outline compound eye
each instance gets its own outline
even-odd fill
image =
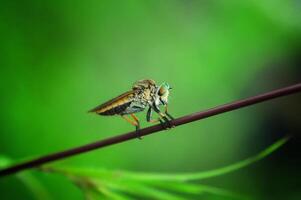
[[[161,87],[159,90],[158,94],[161,96],[165,94],[166,91],[164,87]]]

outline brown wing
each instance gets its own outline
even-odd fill
[[[134,95],[135,91],[128,91],[115,98],[112,99],[96,107],[89,111],[90,112],[96,112],[97,114],[106,115],[110,115],[119,114],[118,112],[120,111],[121,113],[122,108],[133,100]]]

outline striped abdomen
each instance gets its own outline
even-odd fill
[[[131,102],[130,102],[114,107],[113,107],[109,109],[102,112],[97,112],[98,114],[103,115],[114,115],[118,114],[116,115],[120,114],[120,115],[124,113],[127,109],[130,106]]]
[[[88,112],[94,112],[101,115],[110,115],[123,114],[130,106],[135,96],[134,91],[129,91],[103,104],[102,104],[91,110]]]

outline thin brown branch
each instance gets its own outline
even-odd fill
[[[33,168],[44,164],[62,159],[90,151],[126,141],[137,138],[136,131],[131,132],[112,137],[74,148],[59,152],[40,157],[29,161],[14,165],[4,169],[0,170],[0,177],[22,171],[26,169]],[[301,91],[301,83],[299,83],[294,85],[276,90],[259,95],[248,98],[223,105],[203,111],[191,114],[172,120],[171,123],[176,126],[182,125],[187,123],[217,115],[223,113],[238,109],[276,98],[296,93]],[[160,125],[155,125],[140,130],[140,135],[143,136],[158,132],[165,129]]]

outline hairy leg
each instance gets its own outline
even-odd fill
[[[167,125],[168,128],[172,128],[173,126],[170,121],[166,116],[165,114],[161,112],[159,108],[155,105],[151,108],[153,108],[155,112],[157,112],[160,117],[164,120],[166,125]]]
[[[160,124],[165,128],[163,129],[168,129],[168,127],[166,127],[162,119],[161,118],[155,119],[151,119],[152,115],[152,109],[150,106],[147,112],[147,117],[146,115],[147,122],[154,123],[160,122]]]
[[[132,120],[126,116],[125,115],[121,115],[121,117],[125,119],[125,120],[131,124],[136,127],[136,133],[138,138],[141,139],[141,136],[139,134],[140,124],[138,119],[135,115],[135,118],[132,116],[134,120]]]
[[[165,105],[165,114],[172,120],[175,118],[171,116],[168,112],[168,105]]]

